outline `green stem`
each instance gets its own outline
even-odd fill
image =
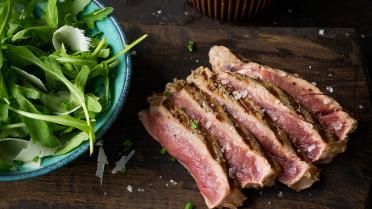
[[[96,48],[91,55],[93,57],[94,57],[99,53],[106,43],[106,39],[104,36]]]
[[[111,63],[112,62],[122,55],[126,53],[136,45],[146,38],[148,35],[149,34],[145,34],[133,42],[129,45],[125,45],[123,50],[115,55],[109,59],[104,62],[109,63]]]

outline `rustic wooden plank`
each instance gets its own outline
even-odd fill
[[[112,169],[114,162],[120,158],[121,144],[127,137],[135,141],[136,154],[130,162],[128,171],[124,174],[113,175],[106,171],[102,187],[94,175],[96,167],[96,154],[92,157],[85,155],[66,167],[48,175],[25,181],[0,184],[0,208],[31,209],[87,208],[168,209],[183,208],[184,202],[193,201],[199,209],[206,207],[191,177],[180,164],[171,161],[167,155],[163,156],[159,154],[160,146],[147,134],[137,118],[138,111],[147,107],[146,97],[155,91],[161,91],[166,83],[175,77],[183,78],[193,69],[200,65],[209,66],[207,56],[209,48],[216,44],[222,44],[235,50],[253,60],[299,74],[310,81],[315,81],[323,91],[327,85],[334,88],[333,96],[344,106],[359,119],[359,128],[351,137],[348,150],[337,158],[332,164],[322,166],[321,180],[311,188],[299,193],[292,191],[279,183],[275,186],[263,189],[262,194],[258,191],[250,189],[245,191],[248,199],[243,208],[346,208],[367,208],[368,192],[371,185],[372,135],[372,115],[366,81],[361,60],[358,38],[353,29],[326,29],[326,36],[319,36],[317,28],[267,28],[225,27],[207,28],[192,26],[130,24],[122,21],[130,40],[134,40],[138,35],[146,32],[150,34],[150,38],[136,48],[137,55],[133,57],[133,80],[128,100],[119,118],[106,135],[104,146],[110,162],[108,170]],[[196,42],[197,48],[194,53],[187,52],[186,45],[188,39]],[[134,186],[134,190],[131,194],[126,189],[128,185]],[[279,191],[283,191],[283,198],[278,197]],[[137,192],[138,187],[143,188],[145,192]],[[177,185],[170,183],[171,178],[176,181]],[[363,109],[358,108],[363,105]]]

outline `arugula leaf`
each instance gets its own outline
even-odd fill
[[[67,141],[56,153],[56,155],[62,155],[68,153],[73,150],[81,144],[89,139],[89,135],[85,132],[80,132],[78,133],[67,140]]]
[[[97,9],[91,13],[82,17],[82,19],[87,25],[89,29],[94,29],[95,25],[94,25],[96,21],[97,21],[101,20],[105,18],[114,11],[112,7],[107,7],[105,8]]]
[[[6,121],[8,120],[8,116],[9,104],[3,101],[0,101],[0,122],[2,121]]]
[[[50,57],[46,58],[44,62],[43,62],[33,54],[30,50],[23,46],[12,46],[8,48],[8,54],[10,55],[12,63],[16,62],[22,65],[28,65],[32,64],[36,65],[46,72],[49,75],[55,79],[63,83],[68,88],[72,95],[76,97],[83,109],[88,128],[88,133],[90,137],[90,152],[92,155],[94,145],[93,143],[95,138],[93,129],[85,102],[84,92],[69,81],[63,74],[60,66],[58,62],[54,58]]]
[[[14,164],[12,162],[5,160],[4,160],[0,158],[0,173],[2,172],[6,172],[10,170],[10,169],[14,167]]]
[[[14,72],[26,79],[39,89],[44,91],[45,93],[47,90],[47,89],[41,80],[37,77],[17,67],[13,66],[11,66],[11,69],[15,71]]]
[[[11,41],[14,42],[25,39],[30,38],[29,34],[33,32],[37,36],[42,40],[45,42],[51,40],[52,30],[53,29],[49,26],[35,26],[37,27],[32,27],[26,28],[22,30],[17,32],[12,38]]]
[[[8,98],[7,87],[5,83],[5,81],[2,70],[3,68],[3,64],[4,60],[2,51],[0,49],[0,98]]]
[[[71,126],[83,131],[87,132],[91,129],[87,126],[86,122],[72,117],[67,115],[63,116],[55,115],[48,115],[33,113],[24,111],[14,108],[10,106],[9,109],[14,112],[25,117],[41,121],[45,121],[60,124],[60,125]]]
[[[64,20],[66,16],[67,15],[69,14],[73,16],[74,19],[76,19],[76,17],[79,13],[83,11],[86,6],[92,1],[90,0],[65,0],[58,5],[59,9],[59,16],[60,20]]]
[[[48,0],[46,7],[45,14],[45,19],[48,25],[52,28],[57,28],[58,26],[58,15],[57,0]]]
[[[12,0],[7,0],[6,2],[6,6],[1,9],[0,12],[0,36],[6,35],[5,34],[5,29],[8,23],[11,13],[13,2]]]
[[[23,122],[25,123],[31,137],[33,139],[40,142],[43,146],[50,147],[54,147],[60,145],[60,143],[56,136],[52,133],[52,131],[46,122],[44,121],[35,120],[26,116],[22,118]],[[20,92],[19,88],[15,85],[14,84],[10,88],[13,96],[16,100],[22,110],[28,111],[35,114],[39,114],[40,113],[31,102],[28,101]],[[9,109],[13,111],[11,107],[9,105]]]

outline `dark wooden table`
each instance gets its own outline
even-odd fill
[[[182,166],[170,160],[168,155],[159,155],[160,146],[148,136],[137,118],[138,111],[147,107],[146,97],[154,91],[161,91],[165,83],[176,77],[182,78],[188,74],[189,70],[200,65],[208,66],[207,55],[209,47],[215,44],[224,44],[253,59],[293,72],[298,72],[306,78],[316,82],[323,89],[327,86],[331,86],[335,89],[334,96],[359,119],[360,124],[357,132],[353,134],[347,152],[336,159],[331,165],[321,166],[322,172],[321,181],[316,183],[311,189],[298,193],[291,190],[280,184],[261,191],[245,190],[248,200],[243,208],[358,208],[369,208],[371,184],[372,152],[372,115],[366,79],[369,53],[369,38],[372,33],[372,17],[365,17],[372,7],[368,0],[360,0],[351,2],[327,1],[285,1],[276,5],[262,16],[247,23],[232,24],[219,22],[200,16],[188,7],[185,0],[131,0],[123,1],[105,1],[116,9],[115,13],[131,41],[146,31],[152,36],[136,49],[137,55],[133,56],[133,76],[130,94],[123,110],[116,122],[104,137],[104,147],[110,163],[105,174],[102,187],[95,176],[97,152],[91,157],[86,154],[67,166],[53,173],[33,179],[18,182],[0,183],[0,209],[79,209],[125,208],[130,209],[182,209],[185,202],[192,201],[200,208],[205,208],[203,201],[192,179]],[[114,175],[109,172],[119,158],[123,148],[121,143],[126,139],[131,139],[135,144],[136,154],[130,162],[126,173]],[[196,53],[188,53],[184,46],[188,40],[194,40],[197,44]],[[318,28],[325,28],[326,34],[323,38],[317,35]],[[127,185],[133,186],[133,192],[127,192]],[[345,14],[357,8],[358,12],[349,15]],[[283,192],[283,197],[278,197],[279,192]],[[347,28],[328,28],[330,27],[349,27]],[[337,11],[329,8],[338,7]],[[311,64],[312,70],[307,69]],[[138,192],[138,188],[145,190]],[[360,38],[363,33],[365,38]]]

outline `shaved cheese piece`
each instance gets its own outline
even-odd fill
[[[108,165],[109,163],[107,159],[107,157],[104,151],[103,147],[99,147],[99,150],[97,160],[97,165],[96,176],[100,179],[100,183],[102,186],[102,183],[104,172],[105,165]]]
[[[62,44],[67,47],[73,50],[80,51],[89,51],[90,42],[91,40],[90,38],[85,36],[83,30],[70,26],[66,25],[61,27],[53,33],[53,37],[52,39],[53,45],[56,50],[60,49],[62,46]]]
[[[126,166],[127,163],[134,154],[135,152],[135,150],[132,150],[127,156],[123,155],[120,160],[115,163],[115,166],[111,173],[114,174],[123,170],[127,167]]]

